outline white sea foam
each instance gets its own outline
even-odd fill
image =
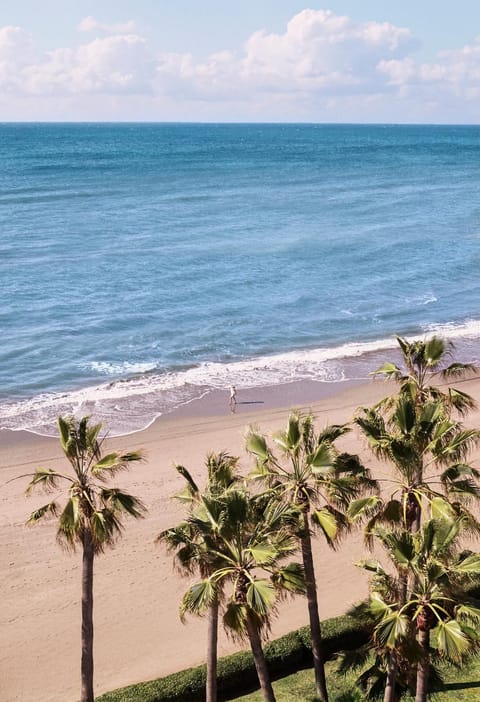
[[[56,417],[61,414],[90,415],[104,422],[112,434],[126,434],[146,427],[158,416],[200,398],[213,389],[225,389],[233,383],[239,388],[265,387],[303,380],[322,382],[336,382],[356,378],[367,378],[369,373],[376,368],[384,357],[384,352],[395,349],[397,345],[395,337],[372,341],[347,343],[340,346],[301,350],[225,363],[217,362],[206,362],[190,368],[162,373],[154,372],[155,363],[120,363],[94,362],[90,366],[107,375],[131,373],[131,377],[118,379],[70,392],[46,393],[27,399],[0,405],[0,428],[24,429],[43,434],[53,434]],[[470,320],[462,324],[432,325],[425,330],[425,336],[435,334],[450,339],[476,341],[480,339],[480,320]],[[421,335],[406,338],[413,340]]]
[[[444,324],[433,324],[427,326],[426,333],[427,336],[433,334],[440,336],[447,339],[480,339],[480,320],[468,320],[461,324],[450,323]]]
[[[412,306],[420,306],[429,305],[437,302],[438,300],[436,296],[432,293],[427,294],[411,297],[404,298],[406,303]]]
[[[101,361],[94,361],[84,365],[88,368],[101,374],[115,376],[126,374],[146,373],[155,370],[156,366],[155,362],[134,363],[125,361],[120,363]]]

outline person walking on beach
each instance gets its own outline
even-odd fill
[[[237,386],[233,385],[230,388],[230,407],[232,411],[234,411],[236,406],[236,387]]]

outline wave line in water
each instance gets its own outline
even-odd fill
[[[72,414],[78,417],[87,414],[104,423],[112,435],[126,434],[146,428],[155,418],[171,412],[181,406],[199,399],[212,390],[227,389],[232,383],[241,389],[280,385],[303,380],[318,382],[337,382],[356,379],[367,379],[370,373],[382,363],[388,351],[395,351],[397,344],[394,337],[369,341],[351,342],[330,348],[307,349],[231,362],[205,362],[186,369],[157,373],[153,363],[117,364],[98,362],[96,369],[105,374],[136,373],[133,377],[121,378],[71,392],[44,393],[28,399],[6,403],[0,407],[0,428],[18,430],[22,429],[45,435],[55,434],[55,420],[60,415]],[[480,320],[469,320],[462,324],[432,325],[425,330],[425,335],[435,334],[457,342],[456,357],[475,362],[480,338]],[[407,336],[412,341],[423,335]]]

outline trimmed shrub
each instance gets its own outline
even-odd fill
[[[202,665],[172,674],[160,679],[133,685],[107,693],[97,698],[97,702],[204,702],[205,696],[206,666]],[[312,659],[309,627],[307,626],[274,640],[265,646],[265,653],[271,677],[275,680],[312,665]],[[219,699],[227,700],[258,688],[258,678],[251,653],[244,651],[221,658],[218,663],[218,689]],[[359,624],[351,617],[346,615],[322,622],[322,635],[326,659],[330,657],[341,650],[353,650],[363,645],[370,639],[371,627],[367,624]]]

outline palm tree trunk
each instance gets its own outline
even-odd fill
[[[421,506],[418,502],[416,506],[416,511],[415,518],[412,530],[415,533],[420,531],[422,517]],[[421,460],[416,472],[416,479],[417,487],[423,483],[423,462]],[[426,447],[424,447],[422,451],[422,456],[424,451]],[[417,501],[419,498],[417,493],[417,495]]]
[[[392,650],[388,658],[388,662],[386,682],[384,697],[384,702],[396,702],[396,681],[398,669],[398,663],[397,656],[395,650]]]
[[[81,642],[82,653],[81,658],[81,702],[94,702],[93,683],[94,664],[93,659],[93,574],[94,552],[93,544],[91,535],[87,531],[83,537],[82,580],[82,609]]]
[[[264,702],[276,702],[276,700],[270,678],[260,638],[259,632],[250,614],[248,612],[246,626],[252,652],[258,677],[264,700]]]
[[[218,628],[218,619],[219,603],[217,598],[209,608],[208,625],[207,663],[206,690],[206,702],[217,702],[217,650]]]
[[[317,594],[310,534],[307,515],[305,515],[305,530],[301,540],[302,554],[305,576],[305,581],[309,615],[314,671],[315,671],[316,693],[321,702],[328,702],[328,694],[325,674],[320,622],[319,618]]]
[[[419,641],[422,651],[422,656],[417,667],[417,678],[415,702],[426,702],[427,698],[429,679],[429,629],[427,628],[424,630],[419,630]]]
[[[396,691],[396,684],[398,672],[398,658],[396,649],[392,649],[389,654],[388,658],[387,669],[386,683],[384,695],[384,702],[398,702],[399,698]],[[408,594],[408,573],[403,569],[399,569],[398,573],[399,583],[399,604],[402,605],[406,603]]]

